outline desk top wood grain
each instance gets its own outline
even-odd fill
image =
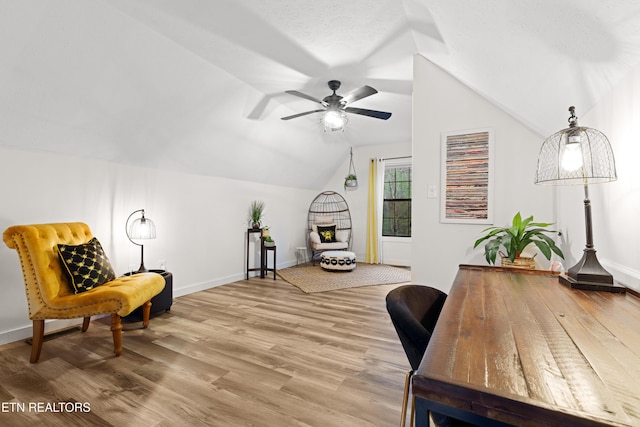
[[[624,294],[574,290],[560,284],[557,277],[548,272],[462,265],[459,270],[421,365],[413,381],[414,395],[515,425],[548,426],[640,426],[640,298],[630,293]]]

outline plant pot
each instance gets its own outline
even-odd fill
[[[264,246],[267,247],[273,247],[275,246],[275,242],[264,242]]]
[[[535,262],[534,257],[522,257],[515,258],[513,262],[511,261],[509,257],[504,257],[504,255],[501,259],[501,266],[505,267],[509,267],[525,269],[535,269]]]
[[[345,187],[357,187],[357,184],[358,186],[357,180],[349,179],[347,180],[345,180]]]

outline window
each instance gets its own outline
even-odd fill
[[[382,233],[383,236],[405,237],[411,237],[411,183],[412,171],[410,165],[405,164],[403,165],[386,165],[384,173],[384,183]]]

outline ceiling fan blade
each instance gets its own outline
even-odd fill
[[[308,111],[306,112],[300,113],[293,115],[280,118],[283,120],[288,120],[306,115],[318,112],[322,112],[326,110],[323,109],[319,109],[319,110]]]
[[[367,109],[348,107],[344,109],[346,112],[351,113],[363,115],[375,118],[386,120],[391,117],[392,113]]]
[[[378,90],[366,85],[347,93],[341,100],[341,103],[348,104],[364,98],[372,95],[378,93]]]
[[[325,102],[321,100],[311,96],[295,90],[288,90],[284,92],[286,93],[300,97],[311,101],[319,103],[326,107],[329,105]]]

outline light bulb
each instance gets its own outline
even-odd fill
[[[329,110],[331,111],[327,111],[323,117],[323,123],[325,128],[333,131],[338,130],[342,130],[346,122],[346,115],[342,112],[334,110]]]
[[[564,152],[562,153],[561,164],[562,169],[568,172],[572,172],[580,169],[583,165],[582,153],[579,136],[569,136],[569,142],[565,146]]]

